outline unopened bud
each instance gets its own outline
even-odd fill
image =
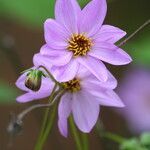
[[[35,69],[31,69],[27,75],[25,82],[25,86],[33,91],[38,91],[39,90],[41,86],[42,76],[46,77],[45,76],[44,73],[40,70]]]

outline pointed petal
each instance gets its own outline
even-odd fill
[[[21,103],[29,102],[30,101],[44,98],[50,96],[52,88],[53,88],[54,84],[55,83],[51,83],[53,82],[48,78],[43,77],[41,87],[39,90],[39,91],[36,92],[29,90],[29,92],[18,97],[17,98],[16,100]]]
[[[108,98],[103,98],[99,97],[99,100],[98,98],[100,105],[106,106],[119,107],[125,107],[124,103],[123,103],[117,94],[112,90],[108,90],[106,91],[107,97]]]
[[[58,22],[62,24],[70,33],[77,33],[78,29],[77,31],[77,18],[79,11],[80,13],[80,8],[76,1],[77,0],[58,0],[56,1],[55,10],[55,17],[57,21]]]
[[[105,88],[101,87],[98,85],[90,83],[87,82],[87,83],[82,84],[84,83],[81,84],[83,90],[87,92],[85,93],[90,93],[93,97],[97,97],[105,99],[109,98],[108,97],[107,90]]]
[[[106,81],[108,77],[107,69],[104,64],[100,61],[99,61],[96,59],[89,56],[85,56],[87,57],[82,57],[78,58],[78,62],[82,65],[84,66],[94,75],[100,80],[102,81]]]
[[[69,93],[67,93],[63,95],[59,104],[58,111],[58,118],[59,116],[58,125],[59,129],[61,133],[64,137],[67,137],[68,133],[68,129],[67,120],[71,112],[72,104],[72,95]]]
[[[71,60],[67,65],[59,67],[53,66],[51,70],[54,75],[55,76],[57,81],[62,82],[66,82],[73,79],[75,76],[78,70],[79,66],[78,62],[74,60]]]
[[[80,18],[79,29],[80,32],[84,33],[88,33],[89,36],[92,36],[93,35],[100,29],[106,15],[107,8],[106,1],[107,0],[92,0],[92,1],[88,3],[82,11]]]
[[[97,43],[101,42],[105,42],[114,44],[115,43],[126,35],[126,32],[116,27],[108,25],[103,25],[99,31],[98,34],[97,34],[93,37],[95,42]]]
[[[73,115],[75,122],[77,126],[82,132],[86,132],[86,133],[90,132],[96,123],[97,120],[99,115],[99,105],[97,101],[95,101],[93,97],[89,94],[81,92],[80,92],[73,94],[73,102],[72,107]]]
[[[64,28],[54,20],[52,19],[47,19],[44,24],[44,34],[46,42],[47,43],[49,47],[56,49],[63,49],[67,47],[67,43],[66,41],[69,37],[70,36],[68,32],[67,32],[65,28]]]
[[[90,75],[83,78],[82,79],[79,75],[79,77],[81,80],[81,85],[82,83],[84,87],[91,87],[91,85],[99,86],[100,88],[115,89],[117,85],[117,81],[112,74],[108,71],[108,80],[105,82],[103,82],[99,80],[94,76],[91,74]]]
[[[130,56],[124,51],[120,48],[119,48],[116,46],[112,44],[108,43],[100,43],[96,45],[95,43],[95,45],[91,51],[90,50],[89,55],[99,59],[108,63],[115,65],[122,65],[129,64],[132,60]]]

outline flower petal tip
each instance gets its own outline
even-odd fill
[[[21,96],[18,96],[16,99],[17,102],[21,103],[25,103],[24,100],[22,100]]]

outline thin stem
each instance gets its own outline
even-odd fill
[[[53,76],[47,69],[47,68],[43,66],[39,66],[38,68],[43,68],[48,74],[52,81],[59,85],[61,83],[57,82],[57,81]]]
[[[81,136],[83,144],[83,150],[88,150],[89,149],[88,136],[87,134],[83,133],[81,133]]]
[[[53,105],[54,104],[54,100],[52,103],[46,104],[37,104],[30,107],[26,109],[19,114],[17,118],[19,119],[17,120],[23,120],[24,117],[30,112],[37,108],[45,107],[49,107]]]
[[[71,117],[69,118],[70,124],[70,125],[74,139],[76,144],[77,150],[83,150],[81,144],[80,138],[77,130],[74,124],[73,118]]]
[[[56,106],[58,105],[55,104],[52,110],[49,120],[47,124],[47,126],[43,135],[40,141],[39,140],[39,144],[38,142],[35,148],[35,150],[42,150],[44,144],[52,128],[53,123],[55,118],[56,110]]]
[[[47,121],[49,116],[50,108],[47,108],[45,112],[43,122],[39,136],[37,142],[38,144],[40,142],[43,135],[44,131],[46,127]],[[57,87],[57,84],[55,84],[54,89],[53,87],[52,93],[49,99],[50,104],[52,102],[52,98],[53,98],[55,94],[54,93]]]
[[[126,139],[118,135],[114,134],[110,132],[106,132],[103,124],[100,120],[98,120],[96,125],[96,129],[99,136],[102,137],[107,138],[111,140],[120,144],[121,143],[125,141]]]
[[[126,41],[127,42],[132,38],[140,31],[150,23],[150,19],[148,20],[142,25],[134,32],[128,37],[117,46],[120,47],[124,45],[125,43],[126,45]]]
[[[102,137],[108,138],[109,139],[120,144],[124,142],[126,139],[118,135],[108,132],[104,132],[102,135]]]
[[[35,147],[35,150],[41,150],[50,132],[52,127],[53,121],[53,120],[55,117],[53,113],[53,110],[49,121],[48,123],[47,121],[49,116],[50,115],[44,117],[46,118],[48,118],[43,120],[45,121],[43,124],[43,125],[39,138],[37,143]],[[66,91],[64,90],[59,90],[59,91],[54,93],[55,96],[53,101],[58,101],[64,93]],[[47,115],[47,114],[48,113],[44,114]]]

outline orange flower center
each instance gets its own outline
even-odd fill
[[[65,82],[61,83],[63,88],[66,90],[70,91],[71,92],[76,92],[80,90],[81,89],[80,84],[80,80],[75,78],[74,79],[67,82]]]
[[[72,51],[74,55],[74,57],[81,56],[85,56],[90,49],[92,45],[92,43],[91,39],[87,37],[83,34],[73,34],[71,38],[70,38],[68,42],[69,44],[67,49],[70,51]]]

